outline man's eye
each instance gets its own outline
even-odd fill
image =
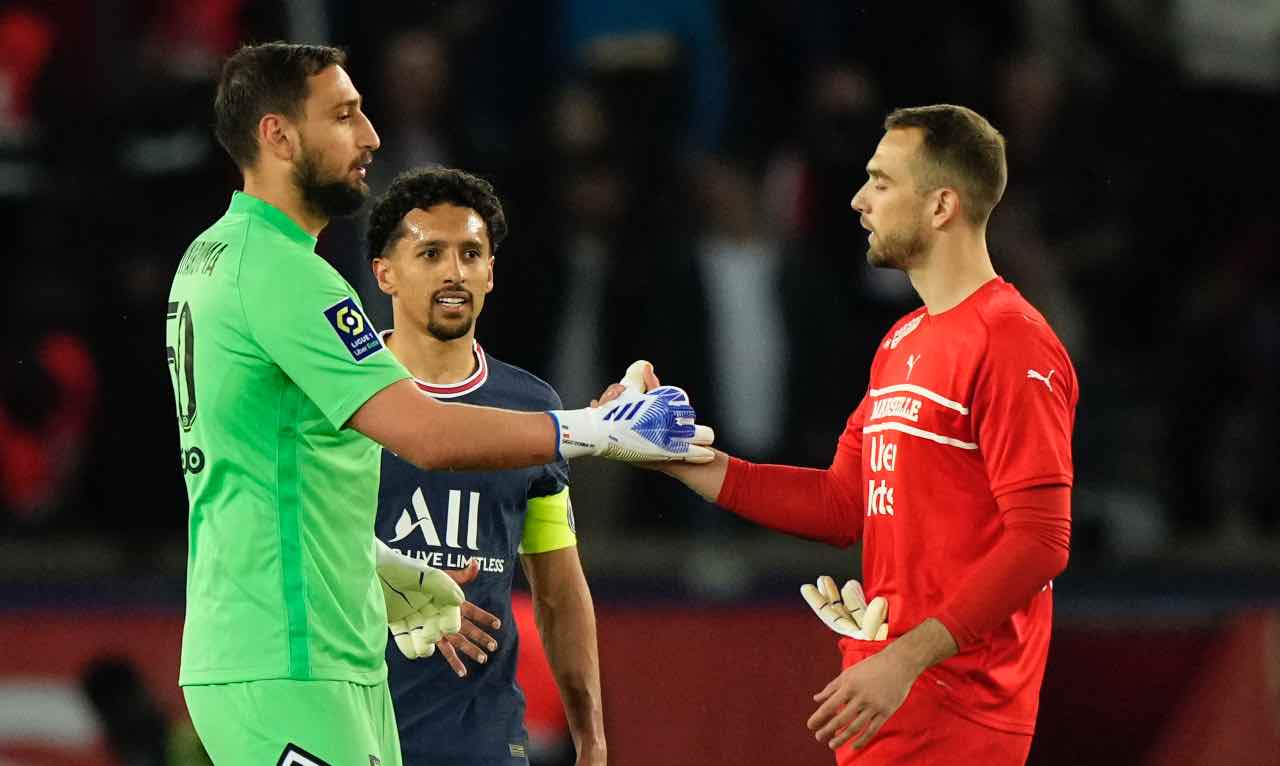
[[[434,258],[438,256],[438,250],[435,248],[427,248],[423,253],[424,256],[428,258]]]
[[[480,255],[479,251],[473,250],[468,250],[465,254],[468,258],[473,259],[479,259]]]
[[[348,121],[352,118],[350,114],[340,114],[337,119],[341,122]]]

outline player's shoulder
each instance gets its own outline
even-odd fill
[[[1047,320],[1013,285],[1002,280],[984,288],[984,294],[974,307],[986,330],[987,346],[990,351],[1008,352],[1016,356],[1041,347],[1067,358],[1067,353],[1064,346]]]
[[[485,351],[486,360],[489,368],[489,384],[502,392],[504,397],[512,401],[512,406],[522,405],[530,409],[559,409],[563,406],[560,398],[554,387],[534,374],[522,368],[503,361]]]
[[[998,279],[982,287],[973,304],[974,313],[981,321],[992,337],[1009,333],[1016,335],[1038,334],[1045,332],[1052,334],[1052,329],[1044,317],[1012,284]]]
[[[890,328],[883,337],[879,346],[879,350],[890,350],[897,347],[906,337],[916,330],[924,319],[927,313],[926,307],[921,306],[900,317]]]
[[[238,224],[245,227],[243,240],[238,257],[241,288],[251,286],[260,290],[269,290],[283,298],[304,294],[308,290],[335,287],[345,292],[345,280],[329,262],[314,251],[271,226],[253,218]]]

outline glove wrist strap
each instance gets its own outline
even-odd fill
[[[603,440],[599,435],[599,426],[596,412],[588,408],[573,410],[553,410],[548,412],[555,422],[557,434],[557,458],[566,460],[585,456],[597,456],[601,454]]]
[[[379,569],[387,565],[392,564],[397,562],[398,553],[393,550],[379,539],[376,536],[373,541],[374,545],[375,565]]]

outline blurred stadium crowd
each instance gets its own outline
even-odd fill
[[[716,0],[449,0],[406,4],[300,0],[47,0],[0,3],[0,228],[6,239],[0,313],[12,347],[0,363],[0,539],[10,541],[0,575],[18,565],[17,550],[108,546],[125,566],[147,567],[162,550],[178,575],[185,556],[186,508],[162,338],[168,282],[188,241],[222,211],[239,178],[209,129],[218,64],[241,42],[279,39],[342,44],[382,142],[369,179],[377,193],[402,169],[433,162],[463,167],[494,180],[512,225],[477,335],[488,352],[549,379],[570,407],[583,404],[639,356],[653,360],[664,380],[685,386],[727,451],[755,459],[823,466],[864,386],[873,348],[893,319],[919,303],[903,275],[865,266],[865,236],[849,206],[889,108],[943,101],[967,104],[988,116],[1009,140],[1010,185],[989,232],[995,267],[1048,316],[1072,354],[1083,386],[1077,427],[1074,568],[1115,560],[1275,549],[1280,528],[1273,438],[1280,426],[1280,221],[1268,190],[1280,173],[1280,5],[1236,0],[1032,0],[935,7],[912,3]],[[659,476],[585,464],[574,479],[590,574],[610,571],[601,551],[634,550],[635,541],[758,539],[759,534],[700,504]],[[390,308],[369,277],[359,218],[330,225],[319,249],[360,291],[376,324],[389,325]]]

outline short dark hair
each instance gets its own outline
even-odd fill
[[[308,94],[308,78],[334,65],[345,66],[346,54],[341,49],[327,46],[276,42],[243,46],[227,59],[223,66],[215,99],[215,133],[218,141],[242,170],[256,162],[259,151],[257,136],[258,125],[264,114],[275,113],[297,119]]]
[[[484,220],[489,235],[491,254],[496,252],[507,233],[507,223],[501,203],[492,185],[485,179],[458,169],[439,167],[431,167],[406,171],[397,176],[386,191],[374,204],[370,213],[367,237],[369,260],[380,257],[404,234],[402,223],[405,216],[414,209],[426,210],[438,204],[451,204],[473,210]]]
[[[965,200],[967,217],[971,223],[981,225],[987,221],[992,211],[1003,195],[1008,180],[1004,137],[983,117],[969,108],[948,104],[895,109],[885,118],[884,130],[914,128],[923,130],[922,158],[924,165],[921,175],[922,182],[930,189],[946,186],[957,188]]]

